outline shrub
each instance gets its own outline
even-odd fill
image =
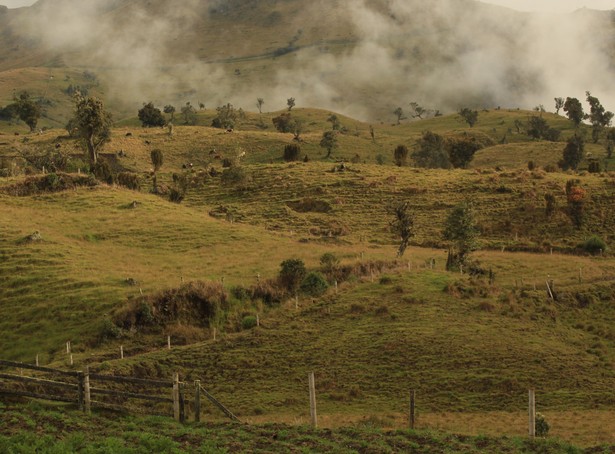
[[[239,301],[244,302],[249,300],[250,298],[250,290],[242,286],[236,286],[231,288],[231,293],[233,297]]]
[[[606,251],[607,245],[605,241],[601,238],[596,235],[594,235],[588,239],[583,243],[580,246],[583,250],[589,253],[594,255]]]
[[[299,259],[289,259],[282,262],[278,278],[281,286],[290,292],[296,291],[303,280],[307,273],[304,262]]]
[[[143,127],[160,127],[165,126],[167,122],[162,113],[160,109],[156,108],[150,101],[149,103],[143,105],[143,108],[138,111],[138,117],[141,122]]]
[[[326,280],[322,274],[317,272],[310,272],[303,280],[300,286],[300,290],[304,293],[310,296],[316,297],[320,296],[325,293],[328,288],[328,284]]]
[[[287,144],[284,148],[284,150],[283,159],[287,162],[295,161],[299,160],[301,149],[299,145],[295,144]]]
[[[243,330],[247,330],[255,328],[257,325],[257,321],[256,316],[251,315],[243,317],[242,322],[242,328]]]
[[[394,160],[396,165],[400,167],[405,165],[407,163],[408,153],[408,148],[404,145],[399,145],[395,148],[394,153]]]
[[[121,332],[120,328],[113,323],[110,319],[105,319],[102,323],[100,329],[98,339],[99,337],[99,342],[105,342],[105,341],[119,338],[121,336]]]
[[[601,171],[601,166],[599,162],[595,160],[593,160],[589,162],[588,167],[588,172],[591,173],[600,173]]]
[[[240,166],[235,166],[225,169],[221,176],[221,180],[224,185],[230,186],[234,186],[240,189],[244,188],[250,183],[250,178],[248,174],[244,168]]]
[[[217,282],[210,282],[196,281],[184,284],[178,288],[168,289],[151,296],[144,296],[130,301],[122,308],[117,311],[114,316],[114,322],[125,329],[140,328],[153,325],[165,326],[170,324],[181,323],[187,325],[194,325],[205,327],[209,326],[211,320],[219,318],[228,307],[228,296],[222,284]]]
[[[320,263],[324,270],[328,272],[328,271],[333,270],[338,264],[339,266],[340,261],[335,254],[329,252],[324,254],[320,257]]]
[[[260,300],[264,303],[269,306],[280,303],[283,299],[285,295],[284,291],[278,286],[276,281],[271,280],[259,281],[255,286],[250,289],[251,293],[251,298],[254,300]]]
[[[117,176],[117,183],[121,186],[125,187],[132,190],[140,190],[140,183],[137,174],[132,172],[120,172]]]
[[[531,160],[527,163],[528,170],[533,171],[536,167],[535,161]]]
[[[173,180],[174,184],[169,191],[169,201],[176,203],[181,203],[185,197],[189,187],[189,182],[188,178],[186,174],[173,174]]]
[[[277,131],[284,133],[292,132],[295,126],[295,121],[292,117],[290,113],[284,113],[279,116],[272,119],[273,124]]]
[[[98,180],[108,184],[113,184],[115,179],[111,168],[108,162],[100,159],[97,163],[92,166],[91,172]]]
[[[536,413],[535,422],[535,435],[539,437],[545,437],[547,436],[550,429],[550,426],[543,415],[539,413]]]

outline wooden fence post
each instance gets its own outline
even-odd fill
[[[414,430],[415,428],[415,404],[416,392],[417,391],[413,390],[410,393],[410,416],[409,420],[410,424],[410,429]]]
[[[89,370],[89,366],[85,366],[84,377],[84,411],[87,415],[91,415],[91,396]]]
[[[123,345],[121,345],[120,348],[120,359],[124,359],[124,352]]]
[[[169,334],[167,337],[167,347],[170,351],[171,347],[171,337]]]
[[[83,371],[80,371],[78,377],[78,406],[81,411],[85,411],[84,400],[84,378],[85,376]]]
[[[180,416],[179,392],[179,374],[175,373],[173,377],[173,393],[172,391],[173,399],[173,412],[175,420],[179,420]]]
[[[200,400],[201,388],[201,384],[200,380],[195,380],[194,384],[195,390],[195,400],[194,404],[195,418],[195,422],[200,422],[201,404]]]
[[[36,358],[35,364],[38,368],[39,366],[39,356],[37,353]]]
[[[310,372],[308,377],[309,381],[310,406],[310,411],[312,426],[317,429],[317,418],[316,399],[315,384],[315,380],[314,373]]]
[[[67,341],[66,344],[66,353],[69,354],[71,353],[71,345],[70,341]]]
[[[186,420],[185,411],[185,384],[181,382],[179,384],[179,419],[180,423],[184,424]]]
[[[258,313],[256,315],[256,323],[257,327],[260,327],[260,317]]]
[[[535,390],[529,390],[529,435],[531,439],[535,437],[535,421],[536,416],[535,405]]]

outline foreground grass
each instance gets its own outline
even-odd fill
[[[50,453],[73,452],[104,453],[110,452],[137,453],[163,452],[168,453],[195,452],[213,453],[258,452],[280,452],[393,453],[399,452],[434,453],[543,453],[547,454],[568,453],[612,453],[612,447],[605,446],[582,449],[556,439],[543,440],[539,439],[458,435],[432,431],[411,431],[407,430],[385,431],[362,424],[336,429],[314,429],[303,426],[290,426],[281,424],[249,425],[210,423],[180,425],[167,418],[153,417],[124,417],[97,415],[85,418],[76,412],[31,404],[27,406],[0,406],[0,452],[23,453],[29,452]]]

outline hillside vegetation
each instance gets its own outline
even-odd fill
[[[213,111],[198,112],[197,126],[176,126],[171,136],[167,129],[139,127],[131,118],[115,129],[102,155],[116,170],[136,173],[140,191],[102,183],[87,174],[81,144],[56,128],[36,135],[5,128],[0,138],[4,167],[14,175],[0,179],[0,200],[4,214],[0,229],[1,352],[4,359],[33,362],[37,354],[41,363],[79,370],[88,365],[93,371],[169,379],[177,371],[186,383],[198,379],[244,421],[305,424],[309,415],[305,400],[307,373],[315,371],[321,424],[330,427],[364,424],[387,428],[403,428],[409,389],[418,391],[420,426],[469,434],[524,435],[527,389],[536,388],[540,410],[552,425],[551,434],[586,447],[612,441],[615,368],[615,318],[613,277],[615,261],[607,249],[591,255],[578,245],[594,234],[611,243],[613,190],[612,173],[555,172],[564,143],[536,141],[515,130],[515,120],[526,120],[532,112],[496,110],[481,112],[477,126],[468,128],[457,114],[398,125],[374,125],[374,141],[367,124],[339,115],[344,130],[330,159],[318,144],[332,112],[297,108],[292,115],[303,120],[300,162],[283,162],[282,151],[293,137],[273,130],[272,118],[282,113],[246,114],[232,133],[210,127]],[[470,169],[424,169],[393,166],[393,148],[401,143],[411,148],[427,129],[447,137],[471,137],[490,145],[478,151]],[[441,237],[446,217],[454,206],[469,199],[475,208],[480,250],[471,255],[482,271],[475,275],[445,270],[447,242]],[[329,279],[324,294],[284,290],[277,279],[282,261],[297,258]],[[409,200],[417,231],[403,259],[395,259],[399,239],[390,231],[391,207]],[[582,226],[575,226],[567,206],[566,183],[572,179],[588,193]],[[67,173],[42,171],[36,158],[50,153],[68,156]],[[151,150],[161,149],[165,160],[158,173],[159,195],[153,194]],[[168,193],[182,177],[190,183],[181,204],[168,201]],[[566,119],[545,112],[544,117],[568,138],[574,132]],[[410,442],[406,432],[388,435],[394,444],[374,452],[386,452]],[[547,214],[544,196],[549,192],[556,200],[554,212]],[[71,341],[75,363],[69,366],[64,343]],[[109,443],[88,430],[85,443]],[[588,147],[604,163],[603,145]],[[321,258],[328,253],[340,261],[327,265]],[[467,440],[457,450],[480,449]],[[69,436],[58,438],[58,443],[78,442]],[[21,435],[5,432],[12,444]],[[373,443],[371,431],[358,435]],[[171,336],[173,349],[165,349],[167,336]],[[527,159],[535,160],[534,170],[528,170]],[[120,344],[127,358],[117,358]],[[210,421],[219,417],[208,410]]]

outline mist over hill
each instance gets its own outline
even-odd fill
[[[471,0],[208,0],[179,0],[171,2],[158,0],[41,0],[31,7],[0,12],[0,70],[29,66],[66,66],[92,69],[105,81],[108,101],[138,106],[146,100],[162,103],[204,102],[209,108],[228,102],[253,111],[256,97],[264,97],[267,110],[283,109],[287,98],[295,97],[298,105],[327,108],[362,119],[390,121],[397,105],[407,110],[409,102],[416,101],[425,107],[446,112],[465,106],[478,108],[500,106],[530,108],[542,103],[550,110],[555,96],[575,96],[583,99],[586,89],[600,97],[607,107],[615,105],[615,96],[609,89],[613,74],[613,22],[610,14],[586,10],[566,15],[550,15],[521,13]]]

